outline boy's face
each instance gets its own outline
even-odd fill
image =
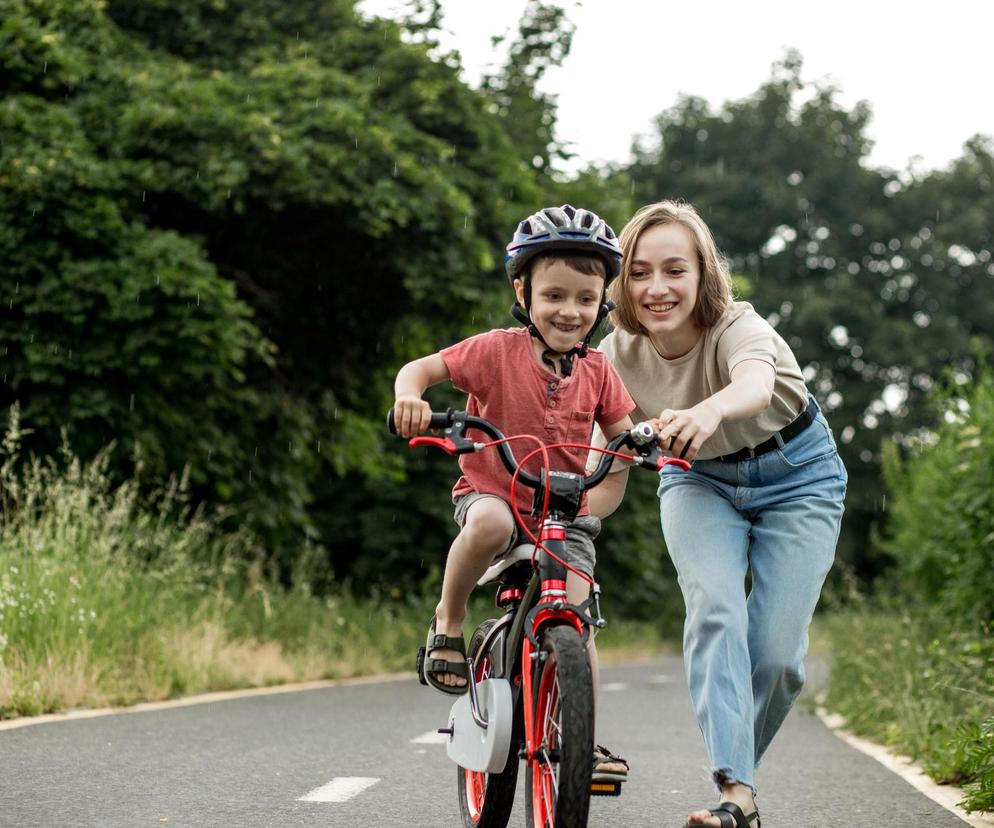
[[[530,315],[532,321],[550,348],[558,353],[566,353],[581,341],[593,326],[596,320],[604,288],[604,278],[598,275],[589,275],[581,273],[564,262],[552,260],[536,262],[531,274],[531,298]],[[524,307],[524,285],[521,279],[516,279],[514,285],[518,301]]]

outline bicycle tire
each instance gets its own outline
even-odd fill
[[[540,652],[544,654],[534,677],[533,709],[524,713],[533,717],[533,725],[540,751],[545,748],[545,758],[538,756],[526,766],[526,827],[531,828],[584,828],[587,824],[590,803],[593,747],[593,700],[592,677],[587,648],[573,627],[559,626],[547,630],[542,636]]]
[[[471,771],[462,767],[457,767],[457,784],[460,807],[463,824],[467,828],[504,828],[508,823],[513,806],[519,766],[518,757],[513,745],[503,772],[495,774]],[[469,651],[474,661],[474,671],[478,682],[490,676],[491,664],[489,654],[479,654],[483,641],[497,620],[491,619],[482,623],[476,630],[471,638]]]

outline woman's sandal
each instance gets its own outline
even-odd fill
[[[747,816],[737,804],[730,802],[723,802],[713,809],[707,809],[711,815],[718,819],[722,828],[754,828],[751,824],[755,819],[755,828],[761,828],[761,822],[757,809]],[[683,828],[702,828],[701,823],[693,823],[687,822]]]
[[[463,636],[453,637],[436,633],[436,620],[433,616],[429,629],[426,645],[418,650],[417,669],[421,683],[430,686],[447,695],[461,695],[467,692],[469,683],[468,664],[464,661],[451,662],[445,659],[436,659],[431,657],[432,652],[439,649],[448,649],[456,651],[465,658],[465,641]],[[449,674],[465,679],[466,683],[459,686],[448,685],[439,680],[438,675]]]

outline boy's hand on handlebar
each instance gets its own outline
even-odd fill
[[[410,438],[418,435],[428,430],[431,417],[431,408],[429,404],[418,396],[410,395],[396,397],[394,408],[394,420],[397,432],[401,437]]]
[[[720,412],[706,399],[692,408],[681,410],[666,409],[655,419],[649,421],[658,432],[661,449],[677,457],[690,461],[694,460],[702,445],[715,431],[721,422]]]

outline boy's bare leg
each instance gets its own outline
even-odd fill
[[[573,572],[567,572],[567,599],[571,604],[578,605],[587,599],[590,593],[590,585]],[[592,678],[595,718],[595,736],[594,741],[596,745],[596,716],[599,700],[599,662],[594,635],[590,635],[587,646]],[[627,771],[627,767],[620,763],[606,762],[601,764],[600,769],[605,772],[614,772],[621,773]]]
[[[484,497],[472,503],[467,511],[463,528],[453,542],[446,562],[441,599],[436,608],[436,632],[453,637],[462,635],[467,601],[475,585],[497,555],[505,551],[510,543],[515,530],[513,517],[509,506],[498,497]],[[453,661],[463,659],[462,655],[448,649],[439,648],[431,651],[430,655],[434,658]],[[443,684],[459,687],[467,683],[464,678],[451,674],[433,674]]]

